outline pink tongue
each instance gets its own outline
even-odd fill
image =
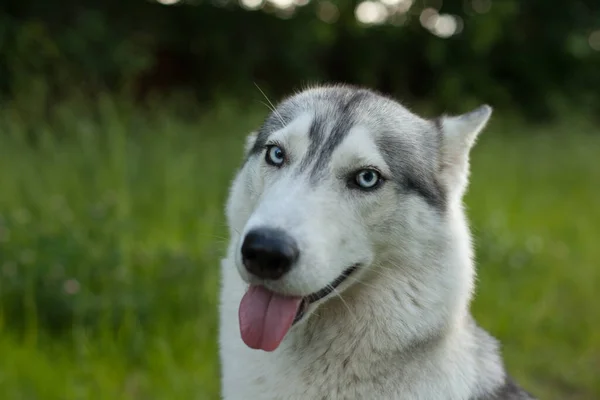
[[[265,351],[274,351],[279,345],[290,328],[297,313],[302,300],[302,297],[286,297],[272,292],[261,286],[256,286],[252,285],[241,300],[239,311],[239,319],[241,335],[243,340],[248,347],[255,349],[261,349]]]

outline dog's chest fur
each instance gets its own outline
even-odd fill
[[[354,305],[333,302],[304,324],[293,331],[288,339],[273,353],[251,350],[240,340],[237,316],[237,300],[243,293],[243,283],[230,274],[230,280],[225,279],[221,301],[221,346],[223,367],[222,394],[226,400],[257,399],[271,400],[278,399],[370,399],[374,400],[401,399],[417,400],[424,399],[471,400],[530,399],[515,386],[513,391],[508,385],[495,340],[477,326],[467,314],[463,326],[456,326],[443,333],[415,341],[409,345],[397,347],[406,333],[381,322],[382,315],[370,315],[366,304],[359,304],[352,314],[340,312],[343,308]]]
[[[272,354],[237,347],[239,359],[229,359],[223,390],[226,399],[375,399],[406,399],[461,398],[460,396],[448,397],[448,392],[467,393],[466,382],[456,381],[452,388],[447,385],[453,371],[440,371],[434,358],[440,354],[430,354],[427,365],[410,360],[407,353],[384,350],[380,344],[373,343],[367,332],[351,331],[342,332],[331,329],[316,331],[309,326],[297,330],[282,347]],[[236,340],[230,336],[229,341]]]

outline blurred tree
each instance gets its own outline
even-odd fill
[[[183,88],[194,92],[201,101],[225,95],[256,95],[255,82],[269,93],[278,96],[311,82],[336,81],[367,85],[405,99],[434,101],[435,110],[455,111],[482,101],[488,102],[499,108],[518,109],[533,118],[548,118],[562,106],[599,108],[600,62],[600,2],[593,0],[371,0],[214,0],[210,2],[197,0],[79,0],[5,0],[0,10],[0,88],[6,97],[28,91],[35,80],[46,83],[49,96],[58,96],[71,89],[94,90],[101,88],[132,91],[140,98]]]

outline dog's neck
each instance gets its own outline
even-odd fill
[[[478,337],[487,334],[477,327],[469,312],[470,295],[458,296],[442,305],[443,296],[417,296],[417,292],[426,289],[427,281],[408,279],[397,267],[395,272],[390,268],[385,276],[378,272],[360,277],[361,283],[355,283],[343,293],[343,298],[333,298],[321,305],[310,318],[291,332],[284,356],[307,368],[318,365],[323,375],[348,373],[357,381],[374,381],[398,373],[406,377],[405,388],[406,393],[426,393],[426,398],[461,398],[466,394],[478,390],[478,382],[487,382],[491,385],[499,385],[504,375],[494,342],[490,342],[490,348],[477,348]]]
[[[429,286],[427,280],[404,275],[402,270],[391,265],[382,265],[357,279],[341,296],[333,297],[316,309],[306,322],[297,327],[293,335],[295,345],[302,349],[316,344],[329,347],[334,351],[338,344],[352,343],[358,355],[363,351],[369,354],[377,351],[397,354],[420,349],[424,346],[430,347],[452,335],[458,334],[468,326],[470,318],[468,304],[470,296],[457,296],[452,299],[446,299]]]

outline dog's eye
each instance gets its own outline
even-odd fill
[[[283,150],[279,146],[273,145],[269,145],[266,150],[265,159],[268,164],[279,167],[284,163],[285,159],[285,154]]]
[[[376,170],[370,169],[365,169],[357,173],[355,177],[355,182],[360,188],[365,189],[372,189],[376,187],[380,182],[381,178],[380,174]]]

